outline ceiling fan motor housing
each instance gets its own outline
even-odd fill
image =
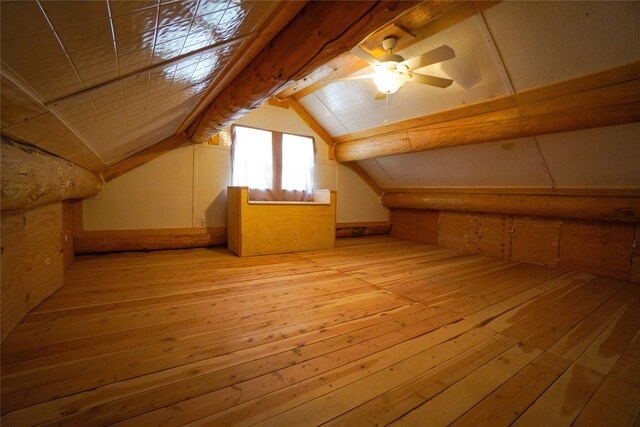
[[[397,46],[398,38],[391,36],[384,39],[382,45],[384,50],[387,51],[387,54],[381,56],[377,59],[382,63],[393,62],[399,63],[404,61],[404,58],[402,56],[392,53],[393,49]]]
[[[392,51],[397,45],[398,40],[395,36],[390,36],[386,38],[383,41],[382,45],[384,50],[388,52]]]

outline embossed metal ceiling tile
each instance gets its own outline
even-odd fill
[[[223,11],[216,12],[200,16],[194,18],[192,27],[194,32],[201,30],[211,31],[213,29],[217,27],[225,13],[223,9]]]
[[[185,38],[189,33],[190,28],[192,20],[188,18],[187,20],[177,21],[172,24],[168,26],[159,27],[157,33],[156,40],[156,44],[160,44],[165,43],[172,40],[180,38]]]
[[[130,13],[139,10],[148,8],[152,8],[157,10],[159,7],[159,0],[109,0],[108,2],[112,17],[114,17]]]
[[[152,53],[149,51],[144,50],[140,51],[131,53],[118,56],[118,65],[121,70],[128,67],[135,66],[139,69],[147,68],[151,63]]]
[[[101,97],[97,98],[92,96],[93,103],[102,115],[117,111],[124,107],[124,102],[121,95],[120,91]]]
[[[241,24],[235,23],[230,23],[227,25],[218,27],[213,31],[211,40],[211,44],[224,42],[224,41],[235,38],[242,35],[239,30]]]
[[[84,89],[84,87],[78,78],[75,72],[71,74],[57,76],[56,80],[50,81],[45,81],[31,82],[30,86],[46,100],[50,101],[74,94]]]
[[[222,18],[218,24],[223,25],[230,23],[238,22],[247,16],[249,12],[253,5],[253,3],[243,3],[243,4],[236,6],[228,8],[225,10]]]
[[[214,0],[200,0],[196,13],[197,16],[204,15],[223,10],[227,8],[229,3],[228,1]]]
[[[147,94],[149,87],[148,78],[141,78],[134,80],[129,81],[122,84],[122,91],[126,105],[132,99],[137,99]]]
[[[193,18],[198,3],[197,0],[186,0],[182,1],[177,1],[169,3],[164,3],[160,5],[159,22],[159,27],[167,26],[183,20]]]
[[[175,64],[176,66],[176,70],[193,67],[195,69],[199,62],[201,54],[199,54],[184,59]]]
[[[107,19],[109,18],[109,14],[106,1],[39,1],[41,5],[53,26],[56,31],[64,28],[76,26],[81,22],[84,23]]]
[[[102,125],[98,114],[92,104],[88,108],[84,109],[81,113],[73,115],[67,114],[63,114],[64,116],[73,127],[78,130],[85,133],[91,132],[93,127],[98,131],[102,129]]]
[[[59,55],[54,57],[16,64],[11,64],[14,71],[20,75],[26,82],[30,84],[36,81],[50,81],[59,78],[59,76],[66,74],[75,74],[75,70],[73,66],[66,55]]]
[[[119,74],[120,76],[127,75],[138,72],[139,71],[149,66],[149,63],[144,63],[140,62],[142,63],[136,63],[129,65],[125,66],[119,65]]]
[[[118,77],[118,67],[115,60],[111,60],[102,63],[83,68],[76,69],[79,75],[86,87],[90,87],[96,84],[96,80],[101,83],[114,79]],[[93,84],[89,84],[90,80]]]
[[[190,32],[185,41],[184,45],[182,49],[181,54],[185,54],[192,51],[208,46],[210,43],[211,35],[211,31],[207,30],[208,31]]]
[[[183,38],[174,39],[164,43],[160,43],[155,45],[154,49],[154,53],[152,61],[154,63],[159,63],[170,59],[180,55],[186,39],[186,37],[181,37]]]
[[[149,90],[150,94],[152,93],[156,93],[165,91],[169,86],[170,88],[170,81],[163,77],[161,80],[151,77],[149,81]]]
[[[114,46],[112,42],[106,44],[86,49],[74,51],[68,53],[74,66],[79,69],[88,67],[100,63],[116,60],[116,54]]]
[[[58,56],[66,54],[55,36],[54,32],[50,32],[4,40],[0,42],[2,59],[11,65],[22,63],[26,63]]]
[[[62,101],[55,104],[51,109],[63,115],[67,118],[71,118],[80,115],[84,112],[88,110],[93,110],[94,108],[92,101],[90,97],[78,97],[72,100]]]
[[[133,34],[127,37],[121,37],[123,38],[116,37],[116,44],[117,52],[119,56],[141,51],[145,51],[152,52],[155,41],[155,30],[143,33]]]
[[[114,32],[116,40],[123,37],[129,37],[136,34],[143,33],[155,30],[157,22],[157,8],[148,8],[112,18]]]
[[[39,33],[51,31],[52,29],[35,1],[2,1],[0,4],[0,37],[2,40],[11,38],[22,37]]]
[[[56,31],[62,42],[64,49],[68,52],[78,51],[96,46],[107,44],[113,41],[113,37],[109,18],[98,21],[64,28]]]

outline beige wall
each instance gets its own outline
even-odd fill
[[[104,192],[98,196],[83,202],[84,230],[136,229],[207,227],[224,227],[226,223],[226,188],[231,182],[230,154],[228,147],[221,146],[199,145],[176,149],[108,183]],[[349,169],[328,158],[328,145],[291,111],[277,107],[266,105],[239,120],[237,124],[311,136],[315,138],[318,151],[315,178],[316,189],[337,190],[337,222],[387,221],[387,211],[380,203],[378,195],[359,177]]]

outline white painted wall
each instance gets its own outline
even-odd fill
[[[230,150],[223,146],[198,145],[176,149],[108,183],[104,192],[95,198],[84,201],[84,229],[89,230],[139,229],[205,227],[226,227],[226,188],[231,182]],[[291,110],[266,105],[241,118],[237,124],[297,134],[314,136],[318,150],[315,177],[315,188],[337,190],[337,222],[387,221],[387,211],[380,203],[379,197],[362,179],[349,169],[328,158],[328,145]]]
[[[349,168],[340,164],[338,167],[337,208],[337,222],[355,222],[378,221],[386,221],[388,218],[388,210],[381,205],[379,196],[354,172]]]
[[[385,189],[395,188],[464,187],[501,188],[545,188],[552,189],[601,188],[638,189],[640,183],[640,122],[589,129],[524,138],[445,148],[420,152],[394,155],[359,161],[360,165],[376,183]]]
[[[92,199],[84,200],[83,205],[85,230],[176,228],[192,227],[193,177],[193,147],[184,147],[172,151],[108,183],[104,191]]]

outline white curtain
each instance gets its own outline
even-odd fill
[[[267,189],[272,187],[273,178],[272,145],[272,136],[271,132],[258,129],[234,126],[235,137],[232,147],[233,152],[232,157],[232,186],[246,186],[257,189]]]
[[[282,189],[303,191],[310,196],[313,192],[314,171],[315,157],[315,147],[312,138],[286,134],[282,134]]]

